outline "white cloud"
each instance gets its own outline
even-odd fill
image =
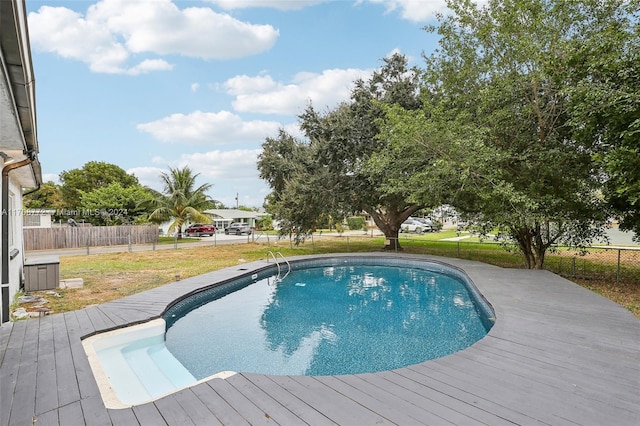
[[[445,15],[451,12],[448,8],[445,0],[357,0],[356,4],[360,4],[366,2],[383,5],[386,9],[388,13],[398,11],[402,18],[414,22],[426,22],[435,20],[437,14],[441,14]],[[471,0],[479,6],[487,4],[488,0]]]
[[[30,41],[34,49],[55,53],[63,57],[86,62],[94,72],[125,74],[138,74],[146,72],[171,69],[171,64],[161,59],[144,59],[136,65],[127,64],[134,55],[168,55],[173,54],[206,59],[226,59],[243,57],[263,52],[273,47],[279,35],[278,30],[269,25],[257,25],[240,21],[226,14],[218,13],[209,8],[190,7],[180,10],[171,0],[140,1],[120,0],[102,0],[88,8],[85,15],[63,7],[42,6],[38,11],[29,14]]]
[[[136,176],[141,185],[149,187],[158,191],[163,191],[162,182],[160,178],[160,174],[169,170],[156,167],[135,167],[127,170],[127,174],[131,174]]]
[[[191,86],[191,91],[195,93],[196,92],[197,92],[200,86],[200,84],[198,83],[192,83]]]
[[[268,191],[266,183],[259,178],[259,173],[257,169],[257,159],[262,149],[237,149],[239,150],[224,151],[216,150],[203,153],[183,154],[179,161],[179,167],[188,166],[200,175],[203,181],[214,184],[209,194],[214,198],[228,207],[235,207],[235,196],[236,192],[239,197],[239,204],[258,207],[263,204],[264,196]]]
[[[173,65],[163,60],[159,59],[152,59],[148,60],[144,60],[136,66],[129,68],[125,73],[131,75],[136,75],[143,74],[154,71],[162,71],[169,70],[173,69]]]
[[[151,134],[155,139],[166,142],[190,143],[223,144],[245,141],[262,141],[265,137],[276,134],[282,124],[272,121],[263,121],[259,120],[245,121],[239,116],[227,111],[221,111],[217,113],[196,111],[189,114],[177,113],[152,122],[137,124],[138,130]]]
[[[59,175],[57,174],[49,173],[45,173],[42,175],[43,181],[44,183],[49,182],[53,182],[56,184],[60,184]]]
[[[226,10],[240,9],[245,8],[255,8],[259,7],[266,8],[272,8],[282,10],[298,10],[307,7],[312,6],[326,2],[327,0],[206,0],[210,3],[212,3]]]
[[[168,167],[177,168],[189,167],[194,173],[198,173],[197,184],[208,183],[213,185],[208,195],[229,207],[236,206],[235,193],[239,193],[239,201],[241,205],[257,207],[262,206],[265,196],[269,191],[268,187],[265,182],[260,179],[257,167],[257,159],[262,149],[238,149],[227,151],[217,150],[187,154],[183,154],[176,160],[169,160],[159,157],[154,158],[154,163],[163,164],[165,169],[150,167],[139,167],[128,170],[129,174],[134,172],[142,184],[157,190],[162,191],[159,174],[167,171]]]
[[[347,100],[350,96],[354,81],[360,78],[367,79],[371,74],[371,70],[351,69],[333,69],[324,71],[320,74],[307,72],[299,73],[289,83],[276,82],[269,76],[264,74],[254,77],[243,75],[229,79],[223,84],[226,92],[236,97],[232,104],[236,111],[270,114],[296,115],[302,112],[310,100],[316,108],[333,107],[342,101]]]
[[[414,22],[423,22],[433,20],[435,19],[437,13],[447,13],[448,9],[445,0],[368,0],[359,0],[358,3],[362,3],[366,1],[372,3],[385,5],[387,12],[393,12],[397,10],[402,18]]]
[[[206,180],[215,184],[215,179],[253,179],[258,178],[257,163],[257,157],[263,151],[260,149],[239,149],[228,151],[214,150],[203,153],[183,154],[179,161],[179,167],[188,166],[205,177],[212,179]]]

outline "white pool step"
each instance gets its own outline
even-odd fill
[[[164,320],[155,320],[132,331],[109,332],[86,339],[83,343],[106,405],[112,408],[121,408],[146,402],[194,383],[197,381],[181,363],[169,351],[164,344]]]
[[[158,343],[153,343],[149,346],[131,349],[126,347],[122,349],[122,355],[139,381],[144,387],[149,395],[153,398],[169,393],[196,381],[196,380],[186,369],[167,349],[162,342]]]

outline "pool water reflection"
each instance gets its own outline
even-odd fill
[[[170,321],[165,343],[168,350],[199,380],[222,371],[230,371],[290,375],[329,375],[374,372],[397,368],[444,356],[468,347],[488,333],[491,323],[469,291],[467,286],[459,277],[429,270],[407,267],[348,264],[306,268],[293,271],[280,283],[272,277],[265,278],[194,309]]]

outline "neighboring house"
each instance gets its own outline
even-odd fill
[[[52,228],[53,222],[52,217],[56,212],[56,210],[48,209],[28,209],[23,216],[23,228]]]
[[[258,220],[267,214],[265,213],[235,209],[211,209],[202,211],[203,213],[211,218],[213,224],[216,228],[216,230],[221,232],[233,222],[237,222],[248,223],[251,227],[255,227]],[[159,225],[160,235],[173,235],[176,231],[170,232],[169,231],[170,224],[174,221],[167,221]],[[183,232],[186,228],[186,227],[195,222],[190,222],[183,226]]]
[[[235,209],[210,209],[202,212],[209,216],[218,230],[222,230],[230,225],[231,223],[236,222],[248,223],[252,227],[256,227],[256,221],[265,215],[254,211],[247,211]]]
[[[38,151],[34,78],[28,34],[25,0],[0,0],[0,164],[2,168],[1,211],[0,231],[2,235],[1,256],[0,312],[1,324],[10,320],[9,309],[14,296],[22,284],[24,257],[22,228],[23,224],[22,198],[24,189],[37,189],[42,182],[41,167],[37,157]]]

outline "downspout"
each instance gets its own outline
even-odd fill
[[[35,156],[32,152],[29,152],[26,159],[4,166],[2,170],[2,187],[1,200],[2,210],[1,214],[2,218],[1,222],[2,230],[2,257],[1,262],[2,268],[1,285],[0,292],[2,303],[2,313],[1,324],[9,321],[10,300],[9,299],[10,281],[9,276],[9,214],[15,214],[15,212],[9,212],[7,209],[9,201],[9,172],[13,170],[27,165],[31,163]]]

